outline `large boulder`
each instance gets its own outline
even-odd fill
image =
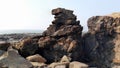
[[[88,23],[88,29],[89,29],[88,33],[84,34],[83,39],[84,40],[83,43],[84,47],[85,45],[84,49],[85,55],[84,54],[85,61],[88,63],[89,62],[91,66],[97,66],[97,68],[110,68],[115,65],[118,64],[120,64],[120,51],[119,53],[120,47],[119,48],[120,44],[120,27],[119,29],[120,25],[120,17],[114,17],[113,15],[111,16],[96,16],[89,18]]]
[[[81,40],[81,36],[83,27],[79,24],[81,22],[76,20],[77,19],[75,15],[74,15],[72,10],[70,10],[62,8],[57,8],[52,10],[52,14],[56,16],[54,17],[55,19],[52,23],[47,29],[47,30],[43,32],[42,36],[39,40],[38,42],[39,44],[39,48],[42,49],[42,53],[40,50],[40,54],[49,61],[46,62],[50,63],[56,61],[60,61],[60,60],[64,55],[68,56],[73,60],[71,61],[76,60],[81,61],[82,59],[83,53],[84,53],[82,49],[84,48],[82,48],[83,46]]]
[[[16,43],[16,44],[13,45],[14,48],[17,49],[22,56],[25,57],[35,54],[38,49],[38,47],[39,47],[37,42],[39,41],[37,39],[33,39],[29,37],[27,38],[26,38],[22,40],[21,41]]]

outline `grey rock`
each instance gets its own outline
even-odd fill
[[[8,51],[1,56],[0,57],[0,64],[2,64],[1,68],[2,67],[15,68],[29,68],[33,67],[31,63],[22,57],[18,54],[17,50],[11,49],[8,50]]]

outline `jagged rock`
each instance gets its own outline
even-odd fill
[[[61,32],[62,30],[62,33],[66,32],[67,34],[68,31],[72,33],[73,32],[75,32],[73,30],[77,31],[81,33],[82,29],[82,27],[83,26],[79,25],[80,21],[76,21],[76,17],[73,13],[73,11],[62,8],[56,8],[58,9],[53,9],[52,12],[53,15],[55,15],[55,20],[51,23],[54,23],[48,27],[46,31],[44,31],[43,35],[50,35],[50,36],[54,34],[56,31],[60,31]]]
[[[82,30],[79,25],[67,25],[66,27],[66,25],[60,28],[60,29],[55,32],[54,32],[52,36],[62,36],[74,34],[76,33],[81,34],[81,32],[77,32]]]
[[[74,60],[78,60],[78,61],[82,60],[83,52],[82,53],[83,49],[82,51],[83,47],[82,49],[83,45],[82,47],[81,36],[83,27],[80,25],[78,24],[81,22],[76,20],[76,16],[73,13],[73,11],[62,8],[57,8],[52,10],[52,14],[56,16],[54,17],[55,19],[52,23],[47,29],[48,30],[44,31],[42,35],[43,37],[40,38],[38,42],[39,43],[39,47],[42,49],[42,53],[40,50],[41,53],[40,54],[49,61],[46,62],[50,63],[56,61],[60,61],[60,60],[64,55],[69,56],[70,56],[71,59],[72,57],[72,61]]]
[[[1,42],[0,45],[0,50],[7,51],[8,47],[12,45],[11,44],[7,42]]]
[[[8,50],[8,51],[1,56],[0,57],[0,64],[2,64],[2,66],[0,66],[0,68],[5,68],[3,67],[8,68],[29,68],[33,67],[31,63],[19,55],[17,50],[11,49]]]
[[[69,64],[69,68],[89,68],[87,64],[75,61],[74,61]],[[92,68],[92,67],[91,66],[91,68]]]
[[[35,54],[35,53],[38,49],[39,45],[38,44],[38,40],[37,39],[27,38],[23,40],[22,40],[14,45],[13,46],[14,48],[18,50],[20,54],[24,57],[28,57],[27,56]]]
[[[41,56],[42,55],[37,54],[36,55],[28,56],[26,59],[32,62],[45,63],[46,61],[46,59]]]
[[[60,62],[68,62],[69,63],[70,62],[70,58],[65,55],[61,58]]]
[[[85,56],[84,54],[85,61],[90,63],[91,66],[97,66],[97,68],[112,68],[113,65],[120,64],[120,59],[119,61],[120,55],[119,50],[120,50],[119,46],[120,38],[119,39],[120,33],[118,32],[120,32],[119,28],[120,24],[120,19],[119,17],[115,18],[117,17],[107,16],[95,16],[90,18],[89,17],[88,24],[88,29],[89,29],[88,33],[86,33],[83,37],[83,45],[85,46],[84,48]]]

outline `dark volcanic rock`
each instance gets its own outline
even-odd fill
[[[120,38],[119,40],[120,35],[119,30],[120,32],[120,27],[119,29],[120,23],[120,18],[116,18],[107,16],[93,16],[95,17],[91,17],[88,21],[88,24],[89,32],[84,35],[83,38],[84,39],[83,44],[85,46],[84,48],[86,61],[90,63],[91,63],[92,66],[97,66],[99,68],[109,68],[113,67],[116,63],[119,64],[120,64],[119,60],[120,58],[120,53],[118,53],[119,47],[120,44],[119,45],[118,41],[120,42]]]
[[[81,22],[77,21],[76,22],[76,17],[73,13],[73,11],[62,8],[56,8],[58,9],[53,9],[52,12],[53,15],[55,15],[55,20],[51,23],[53,24],[49,26],[46,31],[43,32],[43,37],[40,38],[38,44],[39,42],[39,47],[42,48],[43,48],[42,55],[44,57],[48,60],[48,63],[55,61],[59,61],[62,57],[64,55],[70,56],[72,59],[73,60],[81,60],[83,54],[82,49],[81,35],[83,27],[80,25],[78,24]]]

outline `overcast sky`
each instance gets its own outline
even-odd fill
[[[74,10],[74,14],[77,15],[78,20],[82,21],[81,22],[81,24],[84,28],[84,30],[87,30],[87,21],[89,17],[97,15],[104,15],[109,14],[113,12],[120,12],[120,0],[0,0],[0,30],[6,30],[23,29],[27,29],[40,30],[44,30],[50,25],[52,20],[53,20],[53,16],[51,14],[51,10],[58,7]]]

